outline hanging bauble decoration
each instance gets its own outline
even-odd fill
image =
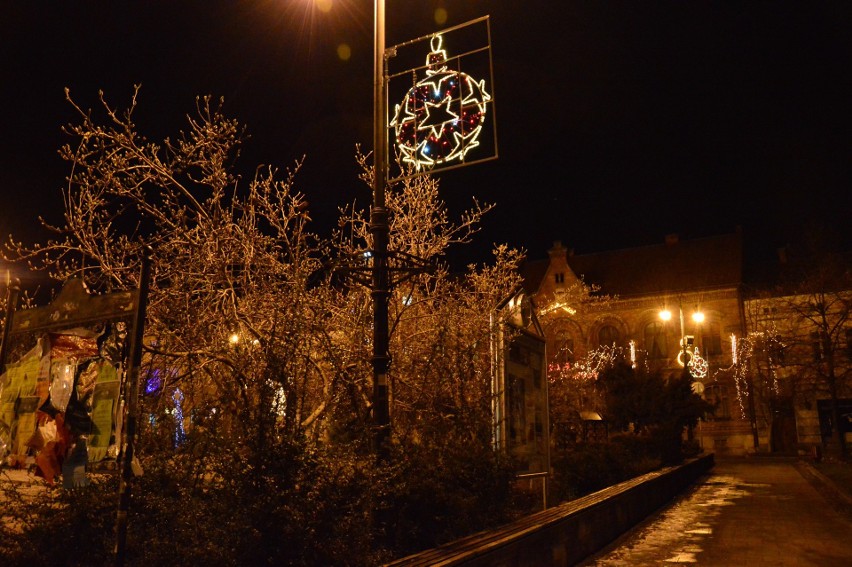
[[[687,365],[691,375],[695,378],[700,380],[707,376],[709,365],[707,361],[701,357],[697,345]]]
[[[490,96],[485,89],[484,79],[477,82],[467,74],[457,70],[448,70],[446,63],[446,52],[441,48],[443,37],[439,34],[431,38],[431,52],[426,59],[426,77],[417,82],[408,91],[402,103],[396,105],[394,118],[391,123],[395,133],[396,145],[401,161],[419,170],[454,161],[463,161],[467,152],[479,145],[478,138],[482,129]]]

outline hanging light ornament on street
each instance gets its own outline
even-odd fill
[[[431,52],[426,59],[426,77],[417,82],[408,90],[402,103],[395,106],[395,115],[391,123],[395,133],[396,145],[401,161],[419,171],[426,168],[454,161],[464,161],[466,153],[479,145],[478,139],[484,123],[488,103],[492,97],[486,92],[484,79],[477,81],[459,70],[449,70],[446,63],[446,53],[442,48],[443,37],[439,33],[431,38]]]
[[[709,365],[707,361],[701,357],[697,346],[696,346],[688,363],[687,363],[690,373],[694,378],[699,380],[704,378],[707,376]]]

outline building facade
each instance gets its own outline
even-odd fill
[[[557,242],[549,252],[547,260],[528,262],[524,267],[525,284],[537,307],[547,343],[548,370],[553,373],[582,362],[596,350],[614,346],[637,353],[653,369],[669,375],[683,372],[683,361],[693,363],[694,389],[716,405],[716,411],[701,422],[694,435],[704,448],[718,453],[745,454],[768,442],[765,431],[759,432],[749,404],[751,399],[737,379],[736,353],[737,339],[747,333],[744,316],[741,233],[684,241],[671,234],[662,244],[577,256]],[[583,309],[576,304],[578,281],[594,289],[597,296],[608,296],[606,300],[589,303]]]
[[[831,446],[836,428],[848,447],[852,439],[852,323],[849,318],[852,290],[817,290],[810,293],[759,292],[745,300],[746,336],[740,349],[746,367],[741,375],[741,381],[748,380],[753,391],[755,418],[761,430],[767,431],[769,450],[779,452],[814,450]]]

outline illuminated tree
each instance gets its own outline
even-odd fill
[[[70,164],[63,225],[50,227],[56,238],[33,248],[11,240],[5,256],[49,272],[57,281],[80,276],[94,293],[136,287],[141,248],[152,247],[154,264],[146,326],[143,418],[139,454],[147,473],[140,481],[145,507],[135,513],[158,521],[132,523],[142,542],[180,537],[184,563],[219,553],[243,563],[318,564],[375,563],[389,551],[375,548],[367,510],[379,504],[409,514],[419,495],[442,495],[448,505],[442,514],[422,507],[417,536],[401,530],[383,540],[391,549],[406,550],[481,527],[500,518],[510,501],[496,492],[509,488],[510,478],[491,449],[488,314],[518,282],[519,253],[500,246],[492,266],[471,267],[460,277],[434,262],[452,245],[469,241],[488,206],[476,205],[457,222],[451,222],[432,179],[421,176],[388,191],[391,249],[434,269],[412,273],[394,288],[391,303],[392,401],[395,463],[378,470],[369,451],[371,319],[369,290],[341,276],[356,273],[371,245],[366,213],[354,205],[342,210],[339,231],[329,240],[310,233],[306,200],[293,186],[298,163],[280,179],[274,169],[261,169],[246,183],[233,172],[244,132],[236,121],[225,117],[209,98],[200,98],[184,132],[158,143],[143,137],[135,123],[136,95],[125,112],[102,100],[98,111],[83,110],[69,98],[80,120],[64,129],[74,140],[60,151]],[[147,545],[149,562],[176,561],[175,546]],[[192,522],[180,517],[191,508]],[[328,270],[330,257],[341,260]]]

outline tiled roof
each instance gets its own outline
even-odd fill
[[[573,272],[587,283],[600,285],[602,292],[610,295],[627,296],[676,292],[737,286],[742,282],[742,241],[740,232],[718,236],[583,255],[569,255],[566,260]],[[533,294],[537,291],[549,265],[549,260],[529,261],[522,268],[527,291]]]

